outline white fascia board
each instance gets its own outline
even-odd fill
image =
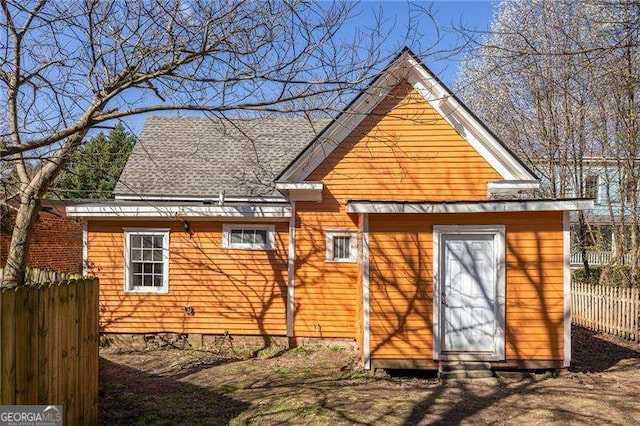
[[[203,201],[210,200],[213,202],[217,202],[220,194],[208,196],[191,196],[169,195],[153,195],[115,194],[114,199],[120,201],[155,201],[172,202],[195,201]],[[225,196],[224,201],[228,203],[233,202],[270,202],[279,203],[286,202],[285,198],[281,196],[263,197],[243,197]]]
[[[539,211],[561,211],[586,210],[594,208],[594,202],[590,200],[528,200],[515,202],[480,202],[458,203],[386,203],[351,201],[347,203],[347,213],[363,213],[404,214],[427,213],[431,214],[446,213],[477,213],[500,212]]]
[[[298,158],[281,177],[281,181],[299,182],[308,177],[334,150],[371,112],[388,94],[398,81],[393,72],[381,77],[374,85],[369,87],[357,98],[355,102],[324,130],[308,151]]]
[[[454,96],[409,53],[405,52],[386,70],[386,74],[382,76],[371,86],[340,116],[324,132],[311,148],[293,163],[280,179],[287,181],[303,181],[362,121],[387,95],[399,80],[406,79],[441,116],[464,137],[467,142],[506,180],[537,180],[534,176],[464,107],[456,100]]]
[[[492,181],[488,182],[488,190],[503,190],[505,191],[510,190],[535,190],[540,188],[540,180],[503,180],[501,181]]]
[[[570,259],[571,257],[570,251],[571,247],[570,228],[570,216],[569,212],[564,212],[563,219],[563,255],[564,259],[563,266],[563,291],[564,301],[563,305],[564,311],[563,319],[564,335],[564,340],[563,344],[564,348],[564,359],[563,366],[569,368],[571,361],[571,281]]]
[[[84,206],[80,205],[66,207],[67,215],[73,217],[95,218],[100,217],[108,218],[112,217],[149,218],[287,218],[291,216],[291,207],[287,206],[204,206],[164,206],[156,205],[122,206],[105,204],[98,206],[94,205]]]
[[[276,182],[276,187],[290,202],[299,201],[315,201],[317,202],[322,201],[322,191],[324,186],[322,182]]]
[[[294,190],[317,191],[322,191],[323,187],[323,182],[276,182],[276,189],[289,191]]]
[[[510,152],[485,129],[483,125],[460,104],[455,97],[444,88],[433,75],[432,75],[412,57],[405,58],[412,67],[407,67],[407,80],[440,115],[495,169],[505,180],[537,180],[534,176],[519,163]]]

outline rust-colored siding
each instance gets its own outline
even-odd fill
[[[288,225],[284,223],[275,223],[275,250],[242,250],[222,248],[222,222],[190,221],[191,233],[184,232],[180,222],[102,221],[90,221],[88,231],[88,245],[90,272],[100,278],[101,331],[110,332],[163,332],[215,334],[224,333],[248,335],[286,335],[286,300]],[[141,228],[170,228],[169,247],[169,294],[150,294],[128,293],[124,291],[124,227]],[[183,308],[187,304],[194,308],[194,315],[186,315]]]
[[[432,233],[433,225],[453,225],[500,224],[506,226],[506,340],[505,355],[507,360],[563,360],[563,245],[562,212],[426,215],[369,215],[370,243],[370,323],[372,359],[431,359],[433,354],[432,320],[433,316],[433,242]]]
[[[329,229],[358,229],[357,216],[346,214],[346,202],[351,199],[388,200],[458,200],[486,199],[487,195],[487,182],[502,178],[406,81],[394,88],[390,93],[373,111],[308,177],[307,181],[322,181],[324,185],[322,202],[297,202],[295,313],[295,333],[299,336],[334,337],[354,338],[359,318],[358,265],[346,263],[326,263],[325,258],[325,232]]]

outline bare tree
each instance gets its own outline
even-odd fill
[[[0,101],[7,114],[6,128],[0,126],[0,159],[15,166],[17,189],[12,195],[19,204],[2,285],[15,286],[23,282],[29,241],[43,196],[89,131],[124,117],[153,111],[176,110],[202,111],[217,117],[264,112],[307,113],[335,108],[344,96],[358,89],[386,58],[379,47],[387,34],[380,20],[347,40],[339,31],[352,15],[353,4],[339,2],[331,3],[264,1],[257,2],[140,0],[125,1],[19,1],[0,0],[3,19],[0,24],[0,87],[4,93]],[[322,105],[312,99],[325,100]]]
[[[577,2],[565,0],[550,2],[538,0],[499,3],[490,31],[481,37],[465,32],[473,48],[464,64],[459,86],[463,96],[495,130],[499,132],[541,175],[545,184],[545,195],[553,197],[589,195],[585,183],[586,173],[598,167],[605,169],[601,176],[605,180],[609,220],[614,226],[615,241],[619,246],[619,262],[623,260],[623,245],[632,246],[633,265],[638,265],[638,230],[629,228],[629,223],[638,223],[637,179],[638,143],[637,123],[638,53],[639,3],[635,1],[605,1],[597,0]],[[587,276],[589,271],[585,246],[593,229],[587,215],[579,214],[577,234]],[[637,266],[633,266],[632,277],[637,277]],[[610,207],[619,202],[621,209]]]

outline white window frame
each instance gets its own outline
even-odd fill
[[[275,226],[272,224],[241,224],[243,223],[236,224],[229,223],[223,224],[222,243],[222,247],[226,249],[251,250],[275,250]],[[265,244],[253,243],[232,243],[231,238],[231,234],[232,230],[267,230],[267,237]]]
[[[128,293],[145,293],[166,294],[169,290],[169,229],[139,228],[124,228],[124,262],[125,266],[124,271],[124,291]],[[132,236],[144,236],[147,235],[162,235],[163,239],[163,283],[162,287],[133,286],[131,276],[132,276],[131,259],[131,245],[130,241]]]
[[[353,263],[357,262],[358,255],[357,246],[357,230],[342,229],[340,230],[326,230],[326,262],[337,263]],[[335,259],[333,251],[334,243],[334,237],[350,237],[350,257],[342,259]]]

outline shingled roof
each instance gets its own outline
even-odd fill
[[[329,120],[310,121],[298,118],[274,118],[219,120],[203,117],[181,117],[153,116],[148,119],[114,190],[115,195],[168,196],[215,196],[223,189],[226,197],[265,197],[281,195],[275,190],[274,180],[278,175],[321,130]]]

